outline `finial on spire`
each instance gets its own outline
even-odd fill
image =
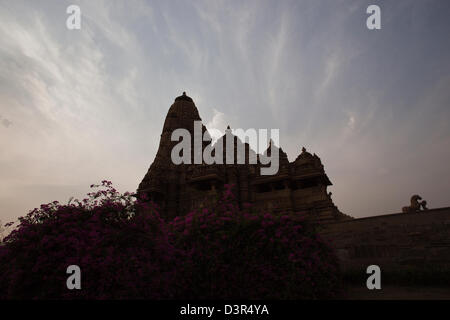
[[[302,152],[306,152],[306,148],[304,147],[302,147]]]
[[[192,98],[191,98],[188,96],[187,96],[185,91],[183,91],[182,95],[178,97],[175,98],[175,101],[186,101],[193,102]]]

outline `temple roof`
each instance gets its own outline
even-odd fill
[[[193,102],[192,98],[186,95],[186,91],[185,93],[184,91],[182,95],[175,98],[175,101],[186,101]]]
[[[299,164],[307,162],[312,162],[321,165],[321,161],[319,157],[315,154],[314,155],[307,151],[305,147],[304,148],[303,146],[302,151],[297,157],[294,162],[295,164]]]
[[[194,121],[201,121],[198,111],[192,98],[188,97],[184,91],[183,95],[176,98],[174,102],[169,109],[164,123],[163,132],[172,132],[176,129],[181,128],[187,129],[192,132],[194,128]],[[170,140],[170,138],[167,139]]]
[[[279,162],[281,166],[288,165],[289,163],[289,161],[287,155],[281,147],[282,146],[277,147],[273,141],[274,140],[270,139],[269,144],[267,148],[263,154],[267,156],[269,156],[271,155],[272,147],[275,149],[277,149],[279,154]]]

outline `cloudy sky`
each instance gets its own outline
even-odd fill
[[[193,1],[38,1],[0,0],[0,218],[4,223],[15,219],[40,204],[55,200],[66,202],[72,196],[81,197],[89,191],[89,185],[104,179],[112,180],[120,191],[135,191],[155,156],[165,115],[174,98],[184,91],[194,99],[204,123],[210,128],[225,129],[228,123],[234,128],[280,128],[280,144],[293,161],[303,146],[319,155],[332,182],[333,200],[343,212],[358,217],[397,212],[408,203],[411,195],[417,193],[427,199],[430,207],[450,206],[450,22],[450,0],[414,0],[379,1],[371,0],[221,1],[217,0]],[[382,30],[369,31],[366,27],[366,9],[371,3],[381,6]],[[66,8],[71,4],[78,4],[82,10],[81,30],[68,30]]]

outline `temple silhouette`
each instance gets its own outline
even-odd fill
[[[213,208],[215,203],[219,200],[225,184],[235,184],[234,192],[241,209],[246,202],[251,204],[250,208],[253,212],[292,213],[305,214],[309,220],[320,225],[319,232],[323,238],[332,243],[344,273],[365,275],[367,266],[374,264],[380,266],[384,274],[410,274],[412,270],[420,276],[433,266],[433,273],[435,278],[447,279],[450,263],[450,207],[430,209],[426,208],[426,201],[419,202],[420,196],[414,195],[411,199],[411,205],[403,208],[402,212],[354,219],[342,213],[335,205],[327,188],[331,183],[318,156],[310,153],[304,147],[294,162],[289,162],[285,152],[279,147],[279,169],[276,175],[261,175],[259,157],[246,142],[244,146],[246,151],[244,164],[185,164],[175,165],[171,159],[171,150],[180,141],[171,141],[171,135],[174,129],[184,128],[191,133],[191,146],[194,140],[194,121],[201,121],[198,111],[192,99],[184,94],[175,99],[166,116],[159,147],[155,159],[139,186],[137,196],[157,203],[160,208],[159,212],[164,219],[169,220],[176,216],[182,216],[193,210],[198,210],[204,207]],[[227,129],[225,133],[217,142],[226,143],[227,139],[232,139],[236,150],[241,141]],[[257,157],[256,164],[249,164],[251,157]],[[269,153],[275,145],[271,143],[265,153]],[[202,125],[202,134],[208,130]],[[195,157],[191,153],[191,161]],[[210,142],[204,142],[204,147]]]
[[[248,143],[244,143],[245,153],[246,158],[243,164],[225,164],[226,152],[224,147],[224,164],[174,164],[171,159],[171,150],[179,141],[171,141],[172,132],[176,129],[183,128],[190,132],[192,137],[191,146],[194,139],[194,121],[202,121],[193,99],[184,94],[177,97],[169,109],[165,120],[158,150],[155,159],[139,186],[137,192],[138,197],[157,203],[162,217],[168,219],[186,214],[192,210],[208,207],[213,207],[218,200],[225,184],[233,184],[236,197],[240,208],[246,203],[252,204],[249,209],[258,212],[265,212],[304,213],[310,220],[324,223],[352,219],[339,211],[332,201],[331,193],[327,192],[327,187],[333,185],[325,172],[323,165],[318,155],[309,153],[304,147],[294,162],[289,162],[285,152],[279,147],[279,168],[277,175],[261,175],[260,170],[262,166],[259,157],[250,147]],[[235,156],[238,145],[243,143],[237,136],[233,135],[229,127],[224,134],[216,143],[226,143],[227,139],[233,139]],[[278,148],[271,142],[264,154],[269,155],[273,148]],[[202,134],[208,130],[202,124]],[[256,157],[257,161],[251,162],[251,157]],[[209,142],[203,142],[203,150]],[[195,155],[191,154],[192,160]]]

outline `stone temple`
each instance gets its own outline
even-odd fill
[[[148,199],[158,204],[162,217],[168,219],[186,214],[194,209],[199,209],[205,206],[211,207],[216,203],[220,196],[225,184],[234,184],[234,190],[239,206],[249,203],[251,210],[258,211],[280,212],[291,213],[300,212],[306,214],[310,220],[323,223],[352,219],[340,212],[331,199],[331,193],[327,192],[327,187],[332,184],[325,172],[319,156],[309,153],[304,147],[294,162],[289,162],[286,153],[279,147],[279,169],[276,175],[261,175],[259,156],[255,154],[248,144],[244,143],[246,158],[243,164],[225,164],[226,148],[224,147],[224,164],[174,164],[171,160],[171,150],[180,141],[171,141],[171,135],[174,130],[180,128],[187,129],[191,134],[193,146],[194,134],[194,121],[201,121],[198,111],[192,99],[184,93],[177,97],[168,112],[165,120],[158,150],[154,161],[139,186],[137,192],[138,197]],[[233,139],[235,156],[238,144],[243,144],[238,137],[233,135],[228,127],[225,134],[216,143],[221,142],[225,144],[227,139]],[[271,143],[265,153],[270,155],[271,147],[277,148]],[[256,165],[248,160],[252,157],[257,157]],[[202,132],[207,131],[206,127],[202,124]],[[204,147],[210,142],[202,142]]]
[[[179,128],[185,128],[194,136],[194,121],[201,120],[197,109],[192,99],[184,94],[176,98],[169,110],[165,121],[159,147],[155,159],[138,188],[137,196],[151,200],[159,204],[161,216],[167,220],[205,206],[212,207],[219,198],[225,184],[235,184],[235,194],[241,208],[246,203],[251,203],[250,209],[256,212],[273,212],[304,213],[311,221],[320,223],[319,233],[333,248],[339,260],[344,274],[355,275],[366,275],[367,265],[378,265],[385,276],[390,274],[393,279],[402,274],[410,276],[417,273],[421,280],[427,273],[444,285],[450,271],[450,207],[420,210],[419,204],[425,208],[424,202],[417,202],[417,194],[411,198],[411,206],[403,208],[402,212],[354,219],[340,212],[333,202],[327,188],[331,183],[325,172],[319,157],[303,149],[294,162],[289,162],[285,153],[279,148],[279,172],[275,175],[260,175],[259,157],[245,143],[246,155],[245,164],[228,165],[224,164],[185,164],[175,165],[171,160],[171,149],[180,142],[171,140],[172,131]],[[243,143],[227,129],[225,134],[217,141],[231,139],[235,145]],[[384,298],[384,289],[375,294],[370,299]],[[360,292],[367,291],[366,282],[361,280]],[[255,156],[258,160],[257,164],[251,164],[246,161]],[[448,299],[448,291],[441,296]],[[206,127],[202,126],[202,133],[206,132]],[[271,147],[265,153],[271,152]]]

